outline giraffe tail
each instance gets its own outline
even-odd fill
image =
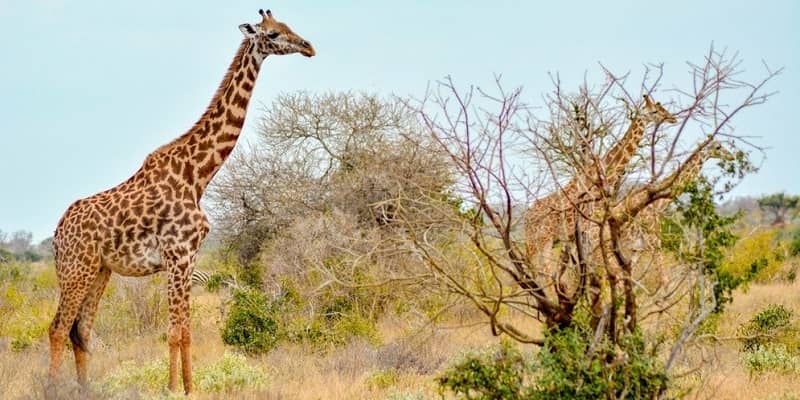
[[[70,330],[69,335],[72,345],[85,352],[89,352],[88,351],[84,338],[80,334],[78,330],[78,319],[76,318],[73,322],[72,326]]]

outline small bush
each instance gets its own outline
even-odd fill
[[[388,370],[381,369],[372,372],[365,378],[365,382],[367,386],[371,388],[382,389],[386,389],[396,384],[398,380],[398,375],[397,371],[392,369]]]
[[[10,343],[10,346],[13,351],[18,352],[22,351],[28,348],[32,345],[33,341],[31,337],[27,335],[19,336],[12,339]]]
[[[790,374],[800,372],[800,359],[796,356],[791,354],[783,343],[769,346],[757,346],[744,354],[742,359],[746,369],[753,375],[768,372],[776,372]]]
[[[7,282],[19,282],[25,279],[27,276],[29,268],[22,264],[15,262],[11,262],[9,263],[0,263],[0,282],[6,281]]]
[[[510,400],[527,398],[525,393],[530,389],[523,386],[523,378],[528,368],[525,360],[520,352],[508,342],[504,341],[497,347],[488,349],[482,352],[470,353],[448,369],[437,379],[437,383],[443,388],[454,392],[457,397],[463,398],[485,400]]]
[[[800,255],[800,228],[793,233],[793,234],[791,239],[789,243],[788,249],[790,256],[796,256]]]
[[[630,334],[620,340],[619,345],[615,346],[605,342],[597,343],[590,355],[591,332],[578,326],[574,326],[546,333],[544,347],[528,360],[510,344],[504,343],[498,348],[483,353],[471,354],[446,371],[438,380],[441,387],[454,392],[458,398],[490,400],[499,399],[511,399],[554,400],[561,399],[592,400],[600,398],[636,399],[655,398],[667,387],[668,378],[660,361],[646,351],[641,334]]]
[[[543,400],[570,399],[587,399],[608,398],[611,393],[614,398],[635,399],[654,398],[666,387],[668,378],[660,361],[646,351],[641,333],[632,333],[621,339],[618,346],[603,342],[597,344],[592,357],[587,357],[587,350],[590,346],[592,333],[578,326],[547,334],[544,347],[536,356],[533,368],[539,373],[534,380],[535,387],[534,398]]]
[[[251,366],[247,361],[246,357],[240,354],[225,353],[219,361],[204,368],[199,369],[194,379],[200,391],[210,393],[229,393],[246,388],[263,389],[267,383],[267,376],[266,372],[258,368]]]
[[[220,272],[216,272],[211,274],[208,279],[206,283],[205,287],[209,292],[214,293],[218,292],[223,286],[227,279],[227,275]]]
[[[128,391],[133,390],[139,393],[156,393],[162,391],[168,385],[168,377],[169,369],[167,359],[162,359],[139,366],[134,361],[126,361],[122,363],[121,367],[105,377],[103,381],[100,385],[100,389],[109,397],[114,397]]]
[[[245,356],[239,354],[225,353],[221,359],[209,365],[196,370],[193,379],[198,391],[206,393],[229,393],[246,388],[263,389],[267,383],[267,373],[261,369],[251,366]],[[153,396],[164,392],[168,383],[168,361],[164,358],[139,366],[132,361],[123,362],[122,366],[107,376],[100,385],[100,389],[108,397],[113,398],[117,397],[128,398],[131,391],[139,395],[151,395],[144,398],[163,398],[159,396]]]
[[[739,334],[745,338],[742,339],[743,351],[747,352],[756,350],[764,347],[781,339],[786,339],[790,329],[793,312],[784,306],[773,304],[768,306],[757,314],[748,322],[740,326]]]
[[[253,289],[241,289],[234,292],[232,305],[223,327],[222,338],[224,343],[236,346],[248,353],[264,353],[274,348],[279,338],[278,314],[280,310],[276,310],[276,304],[268,299],[264,293]]]

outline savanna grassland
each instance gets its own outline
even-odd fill
[[[484,350],[499,343],[478,315],[467,308],[455,309],[433,321],[410,312],[390,311],[376,321],[374,331],[367,335],[342,332],[342,343],[325,344],[282,342],[265,354],[244,356],[237,347],[224,344],[221,335],[230,291],[226,289],[213,293],[202,287],[194,289],[192,302],[196,398],[311,399],[437,399],[443,392],[435,380],[465,352]],[[733,249],[728,262],[731,268],[761,257],[770,258],[769,265],[745,288],[737,289],[733,301],[715,322],[715,336],[721,340],[704,342],[701,350],[709,359],[700,369],[677,381],[682,389],[690,389],[687,398],[710,399],[793,399],[800,390],[800,382],[797,378],[800,359],[794,346],[784,358],[754,364],[742,350],[741,329],[755,315],[770,305],[782,305],[792,312],[791,325],[797,327],[800,310],[800,283],[794,276],[800,264],[800,257],[794,256],[777,261],[773,257],[776,237],[799,231],[795,226],[782,229],[756,229]],[[163,278],[133,280],[115,277],[104,296],[96,327],[90,367],[91,386],[90,398],[166,398],[166,300]],[[57,288],[52,264],[46,261],[2,264],[0,278],[3,318],[0,324],[0,378],[3,383],[0,397],[6,399],[43,398],[47,394],[46,375],[48,352],[46,330],[56,306]],[[78,397],[70,351],[62,370],[63,386],[57,390],[63,399]],[[520,346],[524,352],[536,352],[536,346]],[[794,336],[790,342],[796,346],[799,339]]]

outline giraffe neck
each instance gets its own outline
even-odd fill
[[[600,168],[606,173],[600,174],[596,165],[591,165],[588,169],[588,174],[580,179],[573,179],[565,186],[571,191],[587,190],[593,192],[596,187],[600,183],[599,179],[602,177],[606,186],[614,187],[627,166],[628,163],[638,148],[640,140],[643,136],[645,129],[645,125],[644,120],[640,117],[634,117],[631,121],[630,125],[623,136],[603,157]]]
[[[634,117],[629,127],[621,140],[616,143],[607,153],[603,160],[603,166],[606,170],[606,179],[613,184],[617,178],[622,175],[630,160],[637,150],[645,130],[645,124],[641,117]]]
[[[682,169],[675,172],[676,176],[675,181],[675,186],[682,186],[696,178],[702,169],[702,167],[706,161],[710,158],[710,152],[703,150],[699,150],[691,155],[684,165]]]
[[[684,185],[697,177],[704,164],[711,156],[709,152],[702,146],[695,150],[679,168],[652,187],[644,187],[631,194],[612,209],[612,217],[621,223],[629,220],[640,212],[645,207],[654,201],[668,200],[668,202],[674,199],[679,194],[672,188],[677,188]]]
[[[232,151],[240,135],[245,119],[248,104],[252,95],[262,59],[253,54],[255,51],[249,40],[245,39],[241,44],[220,85],[207,108],[198,121],[183,135],[152,153],[149,158],[160,155],[167,155],[163,159],[170,162],[152,163],[155,169],[172,167],[172,174],[176,175],[180,170],[179,179],[183,186],[192,189],[197,200]],[[155,171],[154,176],[163,176],[163,171]],[[147,159],[143,168],[148,169]]]

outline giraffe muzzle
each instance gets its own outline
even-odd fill
[[[312,57],[316,55],[315,49],[313,47],[309,42],[305,41],[302,42],[303,48],[300,53],[305,56],[308,57]]]

